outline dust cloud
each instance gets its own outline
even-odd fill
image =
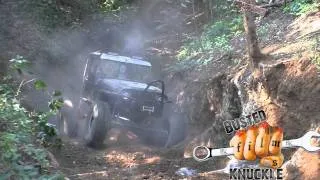
[[[23,35],[16,32],[14,33],[21,42],[20,43],[32,42],[33,53],[29,53],[31,48],[24,51],[17,49],[17,52],[23,52],[22,55],[32,62],[32,66],[29,72],[19,79],[36,79],[43,80],[47,85],[47,92],[35,90],[31,82],[22,88],[22,103],[28,110],[43,111],[47,111],[50,98],[50,93],[56,90],[61,91],[65,102],[71,102],[73,106],[65,106],[62,111],[69,111],[75,114],[75,109],[78,107],[82,89],[82,77],[86,61],[87,55],[91,52],[98,50],[117,52],[121,54],[127,54],[131,56],[145,56],[146,43],[168,34],[175,34],[176,31],[181,31],[181,27],[182,17],[179,9],[176,9],[169,4],[161,5],[158,1],[146,2],[142,5],[138,5],[143,8],[141,12],[134,13],[130,10],[121,13],[123,19],[125,16],[125,22],[118,22],[111,18],[101,18],[97,20],[84,21],[80,28],[74,28],[56,29],[52,34],[43,33],[37,25],[30,20],[23,18],[19,19],[26,30]],[[152,79],[163,79],[165,76],[162,71],[162,67],[166,61],[165,57],[149,55],[147,59],[152,63],[153,67]],[[53,124],[57,124],[57,117],[52,117],[49,122]],[[74,115],[71,121],[76,121]],[[168,87],[166,87],[166,92],[169,92]]]

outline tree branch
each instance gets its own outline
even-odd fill
[[[241,8],[241,10],[247,11],[262,15],[263,16],[265,16],[268,10],[260,6],[259,6],[245,2],[241,0],[234,0],[234,3]]]
[[[259,6],[263,8],[274,7],[279,7],[285,4],[285,6],[288,2],[292,2],[294,0],[285,0],[282,2],[280,2],[269,4]]]

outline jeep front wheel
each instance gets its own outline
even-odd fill
[[[167,148],[177,144],[182,141],[184,140],[186,131],[186,122],[187,118],[183,115],[179,113],[172,113],[168,120],[169,127],[168,132],[168,138],[165,145]]]
[[[59,132],[59,134],[63,136],[66,135],[70,137],[76,137],[77,135],[77,131],[78,125],[75,116],[74,109],[71,107],[66,105],[66,102],[63,107],[58,111],[57,116],[57,128]]]
[[[146,128],[157,129],[152,133],[143,135],[143,140],[148,144],[156,146],[160,146],[162,147],[169,148],[175,145],[184,140],[187,126],[186,121],[187,119],[183,114],[177,113],[172,112],[170,116],[168,117],[157,118],[153,117],[149,117],[146,122],[150,122],[150,125]]]
[[[94,103],[92,111],[91,116],[88,116],[87,121],[87,132],[85,138],[86,144],[89,146],[93,147],[97,147],[102,146],[108,129],[108,123],[111,119],[111,115],[109,106],[106,102],[98,101]]]

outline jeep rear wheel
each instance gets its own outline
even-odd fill
[[[94,103],[91,115],[87,117],[87,131],[85,136],[85,140],[87,145],[93,147],[97,147],[102,146],[108,129],[108,123],[111,119],[111,115],[109,106],[106,102],[98,101]]]

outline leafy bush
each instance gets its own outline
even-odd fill
[[[260,40],[267,40],[268,34],[269,29],[270,31],[271,25],[267,23],[262,25],[258,27],[257,28],[257,35]]]
[[[79,6],[75,12],[75,7],[70,7],[74,4],[78,4],[76,3],[70,4],[64,4],[62,0],[60,3],[50,0],[34,0],[32,1],[20,1],[19,4],[21,14],[24,14],[25,17],[32,20],[38,24],[36,25],[39,25],[43,31],[51,32],[56,28],[65,26],[69,26],[73,24],[78,21],[79,21],[80,18],[79,18],[81,9]]]
[[[293,1],[288,5],[285,7],[284,8],[284,12],[291,13],[289,14],[297,15],[297,16],[305,14],[311,12],[317,11],[319,6],[319,2],[318,4],[317,0],[296,0],[294,1]]]
[[[313,55],[311,56],[311,60],[316,66],[319,72],[320,72],[320,50],[319,52],[320,48],[320,38],[318,37],[314,39],[314,44],[312,46],[313,53],[312,53]]]
[[[320,53],[315,54],[311,59],[312,61],[316,66],[317,68],[320,72]]]
[[[28,112],[21,106],[17,97],[16,89],[12,79],[8,76],[1,80],[0,89],[0,179],[64,179],[60,174],[51,174],[49,171],[49,162],[47,158],[47,151],[40,145],[48,145],[60,143],[59,139],[56,136],[56,131],[53,126],[47,123],[48,117],[55,113],[57,108],[61,107],[61,103],[56,105],[50,112],[40,113]],[[20,58],[10,61],[14,63],[11,67],[19,67],[19,71],[23,68],[22,63],[26,63],[26,60],[22,61],[23,57],[17,56]],[[53,96],[54,102],[61,98]],[[38,83],[38,89],[45,86],[39,86],[39,81],[35,82]]]
[[[211,25],[205,27],[203,32],[199,39],[194,40],[188,43],[181,48],[177,56],[178,60],[184,60],[189,59],[187,58],[196,54],[212,51],[218,51],[223,52],[232,50],[230,43],[231,38],[232,38],[239,35],[244,30],[242,24],[242,20],[241,16],[238,16],[231,20],[219,21],[216,22]]]
[[[20,0],[15,7],[14,5],[15,10],[25,18],[40,26],[42,31],[47,32],[55,32],[56,29],[68,27],[77,28],[81,26],[83,20],[91,16],[94,16],[100,13],[108,13],[112,11],[119,10],[123,6],[127,4],[129,0],[76,0],[78,1],[62,0],[58,1],[52,0]]]
[[[210,61],[214,59],[213,54],[216,53],[220,53],[224,54],[232,51],[232,47],[229,41],[234,37],[239,36],[244,30],[243,25],[243,21],[242,16],[238,16],[240,15],[236,13],[229,18],[222,20],[216,21],[209,25],[205,26],[202,35],[198,38],[190,41],[180,48],[177,55],[178,62],[173,66],[168,67],[166,70],[169,71],[174,71],[185,70],[193,68],[193,67],[207,65]]]
[[[100,7],[101,7],[103,11],[107,12],[112,11],[117,11],[121,9],[121,7],[129,3],[129,0],[105,0],[101,3]]]

